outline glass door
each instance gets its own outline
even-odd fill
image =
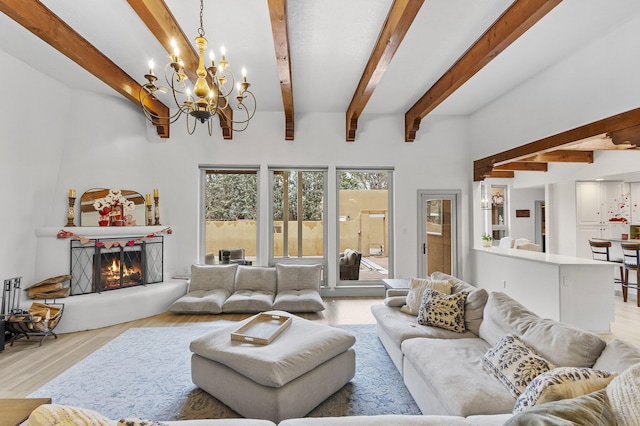
[[[450,193],[444,193],[429,191],[420,191],[420,240],[420,254],[419,269],[421,277],[427,277],[437,271],[453,275],[457,274],[458,270],[457,247],[458,203],[459,196],[458,192]]]

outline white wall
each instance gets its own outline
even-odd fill
[[[510,236],[515,239],[520,238],[526,238],[535,243],[535,201],[545,201],[545,193],[544,188],[510,188],[509,194],[510,198],[509,203],[510,225]],[[529,210],[529,217],[516,217],[516,210]]]
[[[404,116],[365,115],[361,117],[356,143],[345,143],[344,114],[296,114],[295,141],[284,141],[284,118],[282,113],[257,112],[247,131],[234,134],[233,140],[224,140],[217,128],[212,138],[203,126],[192,136],[187,135],[183,120],[171,125],[171,139],[160,140],[135,106],[117,95],[106,97],[82,91],[71,91],[52,82],[45,103],[53,106],[43,114],[25,115],[21,108],[0,115],[3,150],[11,155],[3,155],[3,193],[10,199],[20,200],[15,209],[3,209],[3,225],[12,227],[4,238],[1,277],[25,275],[29,284],[48,277],[39,275],[35,264],[34,231],[36,227],[62,227],[66,222],[68,189],[75,188],[79,197],[86,190],[97,187],[134,189],[143,194],[159,188],[161,223],[172,227],[177,252],[166,254],[165,272],[185,273],[198,258],[199,165],[261,165],[261,221],[267,223],[267,166],[328,166],[330,173],[329,216],[335,212],[335,168],[339,166],[394,166],[395,202],[396,276],[416,275],[417,271],[417,190],[422,189],[461,189],[462,193],[461,257],[463,264],[467,254],[469,233],[467,193],[471,174],[467,149],[466,118],[435,117],[424,119],[418,139],[412,143],[404,142]],[[7,99],[24,99],[27,79],[40,80],[46,79],[4,53],[2,77],[13,83],[5,91]],[[335,243],[335,224],[329,223],[329,258],[337,258]],[[267,229],[263,226],[261,234],[262,264],[266,263]],[[60,265],[60,274],[67,273],[68,265]],[[329,270],[330,284],[334,281],[335,270]],[[71,102],[75,106],[67,120],[67,111]],[[16,75],[5,75],[12,68]]]
[[[35,228],[50,223],[61,226],[66,223],[66,215],[63,210],[54,220],[50,216],[53,204],[64,204],[67,193],[55,192],[60,170],[64,163],[63,153],[68,122],[67,118],[71,97],[65,87],[0,51],[0,80],[2,84],[2,99],[0,107],[0,180],[2,199],[0,211],[0,223],[3,228],[0,247],[0,280],[18,276],[23,276],[22,288],[34,282]],[[62,265],[63,269],[68,269],[68,265]]]

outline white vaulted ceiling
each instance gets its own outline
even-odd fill
[[[325,112],[346,113],[394,0],[287,0],[286,4],[293,99],[295,113]],[[640,3],[636,0],[564,0],[544,15],[541,19],[434,109],[431,114],[468,115],[518,86],[604,32],[611,31],[622,22],[640,14]],[[405,114],[503,13],[516,2],[508,0],[425,0],[363,110],[363,114]],[[247,68],[259,111],[284,111],[283,100],[275,52],[268,0],[204,0],[204,27],[210,46],[218,53],[221,45],[225,46],[231,67],[238,73],[243,65]],[[42,0],[43,4],[136,81],[143,84],[148,61],[153,58],[159,69],[166,61],[167,52],[126,0]],[[121,95],[9,17],[0,12],[0,49],[69,87],[114,96]],[[199,23],[199,0],[164,0],[189,41],[195,37]],[[34,0],[0,0],[1,4]]]

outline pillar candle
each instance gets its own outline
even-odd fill
[[[69,192],[69,197],[71,198],[75,198],[76,196],[76,190],[74,189],[70,189]]]
[[[151,198],[150,194],[146,194],[146,205],[151,205]]]
[[[158,195],[158,189],[156,188],[153,193],[154,193],[154,197],[156,197],[157,199]]]

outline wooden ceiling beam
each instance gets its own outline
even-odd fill
[[[516,174],[512,171],[492,170],[494,171],[488,172],[490,173],[484,177],[488,178],[514,178]]]
[[[268,0],[268,4],[270,17],[279,77],[282,95],[285,118],[285,140],[294,140],[294,111],[291,70],[289,38],[288,34],[287,13],[286,0]]]
[[[476,170],[483,170],[488,167],[492,168],[496,165],[513,161],[520,161],[524,158],[530,157],[539,153],[547,152],[551,152],[561,146],[593,137],[605,133],[611,134],[629,128],[640,126],[640,107],[632,110],[615,115],[575,128],[514,148],[474,161],[474,176],[474,180],[482,180],[481,175],[475,173]]]
[[[166,4],[163,0],[127,0],[128,3],[168,53],[174,51],[170,41],[174,39],[180,51],[180,58],[184,63],[185,72],[190,80],[194,83],[197,79],[196,71],[199,64],[199,57],[192,43],[179,25]],[[233,112],[228,103],[225,107],[218,110],[218,116],[222,133],[224,139],[232,139],[233,133],[231,124],[233,119]]]
[[[583,151],[561,150],[553,150],[555,151],[546,152],[534,155],[534,156],[521,159],[520,162],[529,162],[536,163],[545,162],[543,163],[552,162],[593,163],[593,151]]]
[[[494,166],[493,169],[495,171],[501,170],[506,171],[533,171],[548,172],[548,164],[544,162],[527,162],[521,161],[519,162],[512,162],[500,165]]]
[[[628,144],[635,145],[636,147],[640,146],[640,125],[635,126],[607,133],[607,135],[615,145],[619,145]]]
[[[394,0],[382,29],[346,113],[346,141],[354,142],[359,118],[389,65],[393,57],[425,0]]]
[[[405,113],[405,142],[413,142],[420,125],[421,120],[498,55],[560,3],[563,0],[516,0],[500,17],[431,88]]]
[[[141,86],[132,78],[55,14],[38,1],[34,0],[0,0],[0,11],[12,19],[102,81],[137,106],[140,107],[139,96]],[[146,105],[155,115],[169,117],[169,108],[157,100],[149,99]],[[168,120],[154,122],[158,135],[163,138],[169,138],[169,124]]]

